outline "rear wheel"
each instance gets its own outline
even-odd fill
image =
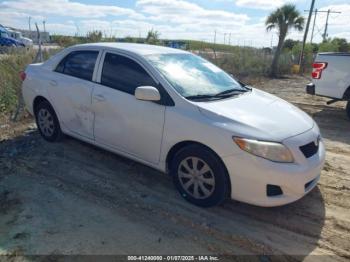
[[[228,195],[229,191],[229,181],[225,167],[221,161],[212,151],[205,147],[198,145],[191,145],[180,150],[175,156],[172,162],[171,171],[174,183],[181,196],[191,203],[199,206],[206,207],[217,205],[224,201]]]
[[[58,119],[54,110],[48,101],[42,101],[41,103],[36,106],[35,111],[36,122],[40,133],[44,139],[50,142],[55,142],[61,140],[63,136]]]
[[[346,112],[349,119],[350,119],[350,101],[348,101],[346,107]]]

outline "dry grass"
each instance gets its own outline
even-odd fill
[[[19,98],[21,95],[21,80],[19,76],[19,72],[25,70],[26,66],[34,61],[37,51],[32,49],[13,49],[8,51],[4,54],[0,54],[0,115],[6,115],[11,114],[15,111],[17,106],[19,102]],[[53,52],[58,52],[55,50],[51,51],[43,51],[44,60],[51,56]]]

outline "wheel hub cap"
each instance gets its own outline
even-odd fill
[[[53,118],[51,114],[47,109],[43,108],[39,110],[38,115],[38,121],[39,127],[41,131],[45,136],[49,137],[53,135],[54,131],[54,122]]]
[[[203,199],[207,198],[211,196],[215,188],[215,180],[213,172],[207,163],[203,160],[197,157],[188,157],[180,162],[178,169],[178,174],[180,182],[183,188],[188,194],[197,199]]]

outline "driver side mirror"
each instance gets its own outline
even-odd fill
[[[146,101],[159,101],[161,98],[158,89],[152,86],[140,86],[135,89],[135,95],[136,99]]]

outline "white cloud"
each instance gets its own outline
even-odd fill
[[[75,26],[70,24],[52,23],[46,23],[45,26],[47,31],[51,33],[52,34],[61,34],[64,32],[69,32],[69,34],[74,34],[75,31],[76,33],[76,28]],[[41,30],[43,29],[39,27]]]
[[[259,15],[252,19],[246,14],[222,10],[208,9],[187,0],[137,0],[134,7],[124,8],[116,5],[110,6],[104,5],[79,3],[74,0],[18,0],[0,2],[0,23],[9,26],[28,29],[28,17],[32,16],[32,28],[35,20],[42,29],[42,20],[46,19],[46,29],[52,33],[71,35],[78,33],[83,35],[92,30],[101,30],[105,35],[118,37],[131,36],[146,36],[148,30],[153,28],[161,33],[161,38],[176,39],[191,39],[213,41],[215,31],[217,32],[216,41],[222,43],[230,38],[231,44],[262,46],[270,46],[272,40],[275,45],[277,41],[277,36],[271,32],[266,32],[264,24],[266,12],[258,11]],[[345,37],[350,41],[350,24],[347,16],[350,12],[350,4],[328,6],[321,9],[341,10],[342,14],[334,14],[329,17],[329,36]],[[251,8],[270,9],[280,5],[287,0],[219,0],[223,1],[231,1],[234,8],[234,2],[239,5]],[[318,14],[315,33],[318,35],[313,39],[318,42],[322,39],[317,31],[322,31],[325,20],[325,14]],[[302,39],[302,33],[291,31],[287,38]]]
[[[135,13],[132,9],[117,7],[119,6],[96,5],[79,3],[68,0],[19,0],[17,1],[5,1],[0,4],[0,9],[13,9],[18,11],[27,12],[31,12],[39,14],[51,15],[55,15],[75,17],[104,17],[108,15],[114,16],[131,15]]]
[[[247,22],[250,18],[245,14],[236,14],[236,13],[219,10],[211,10],[205,9],[196,4],[181,0],[139,0],[136,5],[139,11],[150,16],[148,18],[153,21],[161,21],[169,23],[186,24],[196,24],[197,26],[213,24],[217,26],[224,25],[222,26],[230,25],[232,26],[237,25],[241,25]]]
[[[31,16],[27,13],[26,13],[14,11],[1,10],[0,8],[0,24],[2,24],[6,26],[10,26],[23,28],[28,29],[28,17]],[[39,15],[31,15],[33,21],[40,21],[40,24],[44,19],[44,17]]]
[[[223,42],[223,34],[239,29],[246,25],[250,18],[245,14],[241,14],[220,10],[212,10],[206,9],[196,4],[181,0],[138,0],[136,6],[136,11],[143,14],[146,18],[144,21],[148,21],[148,29],[153,28],[161,32],[161,36],[165,38],[195,39],[200,40],[212,41],[214,37],[214,31],[217,31],[217,42]]]
[[[285,3],[287,1],[283,0],[237,0],[235,3],[237,6],[249,8],[258,9],[268,10],[273,9],[279,7]]]

